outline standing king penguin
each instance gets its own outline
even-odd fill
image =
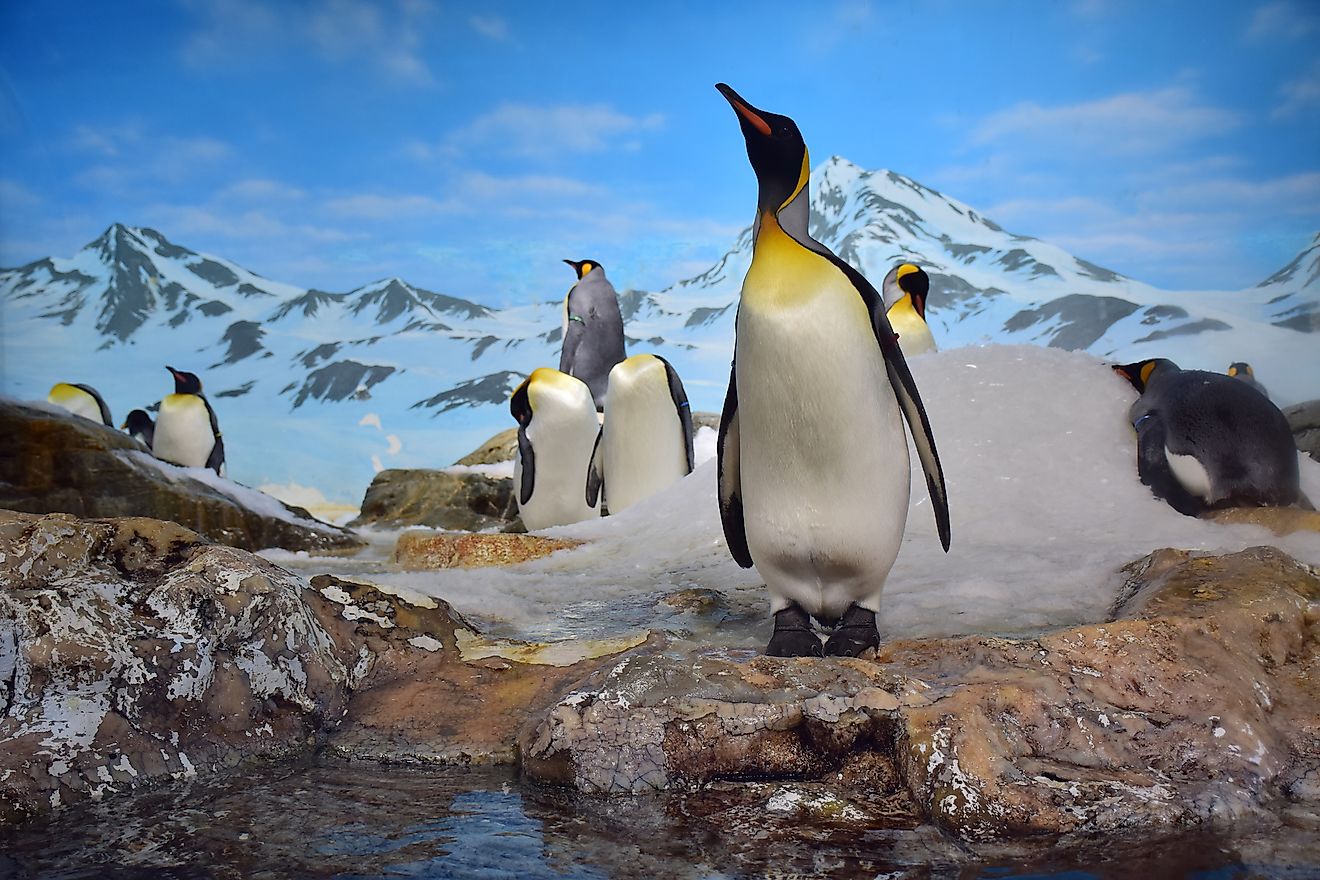
[[[693,471],[693,426],[689,403],[680,378],[668,361],[653,354],[637,354],[619,363],[610,371],[604,411],[605,416],[592,458],[586,500],[594,506],[602,487],[610,513],[614,514],[664,489]]]
[[[209,402],[202,393],[202,384],[198,375],[166,366],[174,378],[175,392],[162,399],[155,426],[151,452],[158,458],[185,467],[207,467],[222,475],[225,458],[224,446],[216,415]]]
[[[514,483],[519,511],[525,527],[530,531],[574,523],[598,515],[596,504],[587,502],[586,482],[591,455],[600,427],[590,391],[582,381],[565,373],[548,368],[537,368],[515,391],[510,399],[510,412],[518,423]]]
[[[1137,434],[1138,473],[1142,483],[1179,512],[1194,517],[1207,510],[1226,507],[1312,505],[1300,489],[1298,454],[1287,419],[1267,397],[1238,378],[1206,371],[1182,370],[1169,359],[1153,359],[1112,367],[1141,394],[1129,409],[1129,419]]]
[[[928,275],[919,267],[911,263],[903,263],[891,270],[882,281],[882,293],[888,319],[894,332],[898,335],[900,347],[906,357],[938,350],[925,318],[925,312],[930,283]]]
[[[804,141],[793,119],[753,108],[726,84],[717,87],[736,112],[759,185],[753,259],[743,283],[736,323],[735,355],[718,440],[720,513],[729,551],[742,567],[756,566],[770,593],[776,628],[765,652],[778,656],[822,655],[822,645],[811,627],[810,616],[835,629],[823,649],[824,655],[855,656],[880,642],[875,621],[882,589],[902,542],[910,491],[910,468],[903,419],[907,419],[925,473],[941,542],[947,552],[951,538],[944,478],[925,411],[876,289],[856,270],[808,235],[810,165]]]
[[[113,428],[113,423],[108,405],[97,391],[87,384],[57,383],[49,391],[47,401],[74,414]]]
[[[590,389],[597,412],[603,410],[610,370],[625,358],[623,323],[615,289],[606,277],[604,268],[594,260],[575,261],[565,259],[565,263],[573,267],[578,279],[564,300],[563,342],[559,370],[586,383]]]

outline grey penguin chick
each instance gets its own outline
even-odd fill
[[[574,269],[579,280],[569,291],[564,301],[563,341],[559,370],[584,382],[590,389],[597,412],[603,411],[610,370],[625,358],[623,324],[616,292],[599,263],[593,260],[566,261]]]
[[[1300,489],[1298,455],[1287,420],[1270,400],[1250,385],[1226,374],[1182,369],[1168,359],[1152,359],[1113,367],[1114,371],[1128,380],[1141,395],[1129,408],[1129,419],[1138,435],[1138,475],[1154,494],[1185,515],[1196,516],[1207,510],[1228,507],[1311,505]]]

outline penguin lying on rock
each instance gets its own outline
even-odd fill
[[[113,428],[113,422],[108,405],[97,391],[89,385],[68,383],[56,383],[49,391],[47,401],[72,413]]]
[[[1311,509],[1311,503],[1300,490],[1298,456],[1287,420],[1269,399],[1245,382],[1221,373],[1181,369],[1169,359],[1153,359],[1112,367],[1120,375],[1127,379],[1141,395],[1129,408],[1129,418],[1137,434],[1138,472],[1142,482],[1180,513],[1194,517],[1207,510],[1228,507],[1299,505]]]
[[[216,414],[202,392],[202,383],[197,375],[167,366],[174,379],[175,391],[161,401],[151,446],[152,452],[157,458],[186,467],[207,467],[222,475],[225,459],[225,450]]]
[[[947,552],[951,538],[945,483],[927,416],[878,291],[854,268],[809,235],[809,153],[793,119],[754,108],[726,84],[717,85],[737,115],[758,186],[753,259],[743,283],[737,316],[734,358],[718,439],[718,492],[722,523],[730,553],[742,567],[756,566],[770,593],[776,628],[765,652],[777,656],[822,655],[822,644],[810,625],[812,617],[835,630],[823,647],[823,654],[854,656],[880,643],[875,618],[884,584],[902,542],[909,501],[910,473],[904,418],[909,425],[925,473],[941,542]]]

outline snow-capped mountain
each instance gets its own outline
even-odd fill
[[[243,482],[312,485],[334,498],[357,501],[376,467],[443,466],[512,422],[504,405],[512,389],[536,366],[558,364],[562,291],[549,292],[541,304],[498,310],[389,278],[343,293],[272,282],[222,258],[194,253],[153,230],[116,224],[70,259],[48,258],[0,274],[4,349],[0,390],[11,397],[40,398],[58,380],[94,384],[117,416],[153,403],[172,389],[165,364],[200,373],[225,431],[230,473]],[[969,207],[892,171],[866,171],[836,157],[817,168],[812,177],[812,234],[877,282],[897,260],[924,265],[932,279],[928,318],[941,348],[1002,341],[1087,350],[1118,361],[1165,355],[1191,367],[1223,371],[1231,361],[1248,360],[1281,404],[1320,395],[1320,237],[1289,265],[1245,291],[1167,292],[1124,277],[1038,240],[1010,233]],[[714,267],[657,293],[623,289],[620,295],[630,353],[655,350],[677,366],[696,409],[719,410],[727,380],[739,287],[752,255],[750,229]],[[627,267],[608,266],[617,287],[626,288]]]

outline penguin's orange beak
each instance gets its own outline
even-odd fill
[[[769,137],[772,133],[769,124],[754,110],[730,87],[720,82],[716,87],[736,111],[742,117],[759,132],[764,136]]]

